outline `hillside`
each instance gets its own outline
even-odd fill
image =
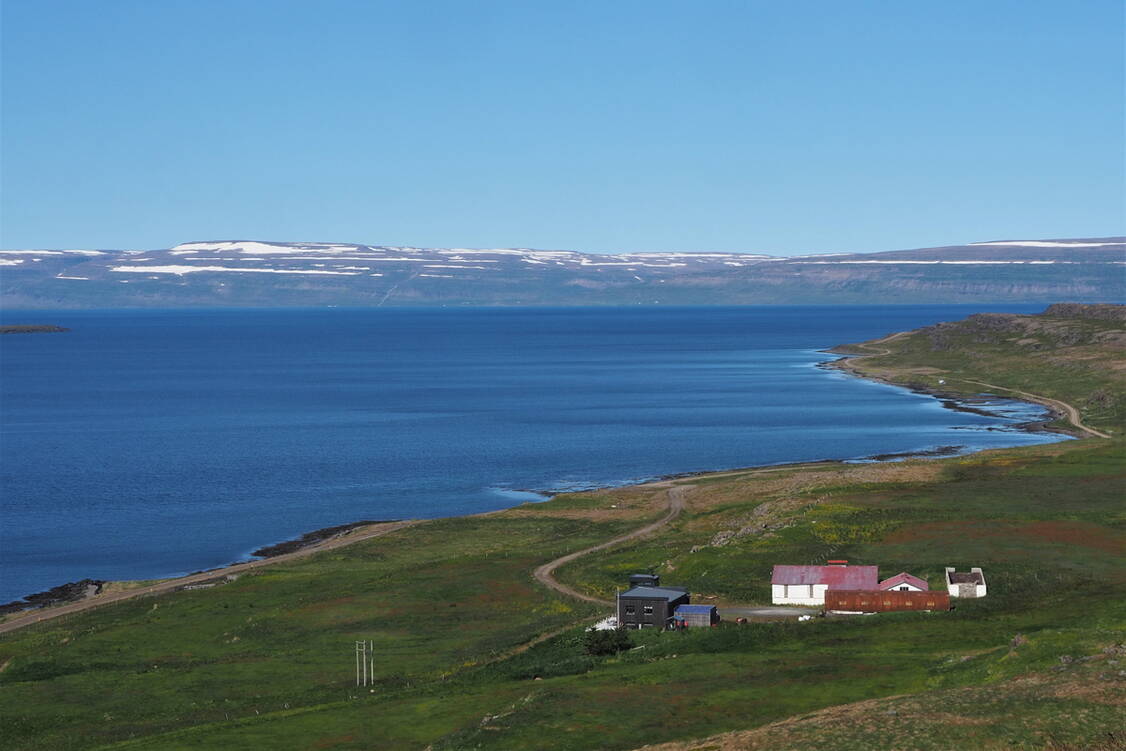
[[[1067,299],[1083,302],[1113,302],[1126,298],[1126,241],[1122,238],[1083,238],[1062,240],[998,241],[967,245],[861,254],[819,254],[789,257],[736,253],[636,253],[611,255],[532,249],[441,249],[353,244],[238,241],[190,242],[169,249],[145,251],[89,250],[0,250],[0,304],[6,308],[175,307],[216,306],[601,305],[1044,302]]]
[[[343,547],[263,566],[207,589],[176,591],[114,603],[0,634],[0,733],[14,749],[330,748],[335,749],[624,749],[675,741],[677,749],[734,748],[1113,749],[1126,712],[1126,523],[1121,504],[1123,439],[1087,439],[945,459],[853,464],[827,463],[741,470],[611,490],[563,495],[496,514],[423,522]],[[907,570],[939,587],[944,566],[983,566],[990,584],[987,598],[959,601],[954,611],[761,622],[679,632],[633,631],[631,649],[614,656],[585,654],[581,628],[606,610],[540,585],[531,572],[547,562],[661,519],[676,498],[685,502],[682,514],[648,535],[579,558],[557,569],[558,580],[584,594],[611,599],[630,572],[647,571],[692,590],[694,602],[744,606],[769,603],[770,567],[840,559],[879,566],[883,577]],[[1003,338],[970,319],[897,337],[907,347],[895,369],[881,372],[879,355],[859,361],[871,375],[898,379],[906,369],[941,368],[947,377],[1028,378],[1027,390],[1078,405],[1122,390],[1126,359],[1117,344],[1119,308],[1054,307]],[[371,690],[354,687],[354,643],[361,639],[375,642],[377,683]],[[1052,370],[1035,358],[1072,357],[1082,346],[1087,376],[1055,382],[1036,380]],[[932,348],[932,334],[950,328],[989,349]],[[1111,431],[1118,421],[1110,412],[1080,415]],[[1038,325],[1040,347],[1020,343]]]
[[[840,367],[861,375],[936,392],[973,393],[991,389],[1004,396],[1036,394],[1075,405],[1083,424],[1121,435],[1126,423],[1126,305],[1053,304],[1039,315],[977,314],[960,321],[935,324],[913,332],[892,335],[881,340],[859,345],[838,347],[834,351],[859,355],[836,363]]]

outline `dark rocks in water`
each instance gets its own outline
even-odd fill
[[[33,608],[38,608],[78,601],[84,599],[88,596],[99,593],[106,582],[102,580],[83,579],[79,581],[63,584],[42,592],[29,595],[19,600],[0,605],[0,615],[5,615]]]
[[[365,520],[347,524],[323,528],[305,534],[298,538],[263,547],[253,551],[252,556],[267,558],[293,552],[328,539],[345,533],[359,527],[375,524],[386,523],[398,520]]]
[[[2,325],[0,328],[0,334],[39,333],[54,333],[71,331],[68,328],[52,325]]]
[[[874,461],[885,461],[897,459],[901,459],[921,457],[938,457],[955,455],[966,447],[962,446],[949,445],[947,446],[941,446],[934,449],[922,451],[880,454],[864,457],[865,460]]]

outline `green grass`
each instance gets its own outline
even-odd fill
[[[233,719],[347,698],[352,677],[354,640],[373,639],[377,651],[382,694],[441,679],[443,675],[493,657],[542,633],[593,613],[590,606],[559,598],[533,585],[526,572],[540,561],[619,532],[622,526],[560,519],[451,519],[423,525],[397,534],[268,568],[218,588],[129,601],[16,632],[0,639],[0,663],[8,662],[0,677],[0,716],[4,736],[31,748],[77,748],[186,725]]]

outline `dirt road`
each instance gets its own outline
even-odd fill
[[[666,525],[679,516],[684,507],[684,496],[694,485],[674,485],[668,488],[668,511],[661,519],[624,535],[585,549],[571,553],[551,561],[536,568],[533,574],[536,579],[551,589],[574,598],[602,605],[614,605],[611,601],[601,599],[583,593],[556,580],[553,574],[557,568],[578,558],[648,534]]]
[[[108,604],[143,596],[163,593],[186,586],[241,573],[263,567],[385,535],[421,523],[415,520],[408,520],[364,527],[290,553],[172,579],[164,580],[149,586],[94,596],[77,602],[41,610],[30,610],[0,624],[0,633],[10,632],[26,626]]]
[[[1010,388],[973,380],[956,378],[952,379],[987,387],[991,389],[1018,395],[1024,399],[1042,404],[1065,414],[1071,424],[1081,431],[1091,435],[1103,438],[1110,438],[1111,436],[1103,432],[1085,425],[1081,422],[1080,413],[1076,408],[1065,402],[1055,399]]]
[[[1011,388],[970,379],[947,375],[947,379],[984,386],[993,390],[1006,392],[1017,395],[1023,399],[1044,405],[1065,415],[1070,423],[1078,430],[1089,435],[1104,438],[1111,438],[1111,436],[1103,432],[1082,423],[1078,409],[1068,403],[1055,399]],[[855,355],[847,359],[842,363],[849,371],[857,372],[847,366],[848,359],[857,360],[891,354],[890,349],[874,346],[885,343],[913,332],[900,332],[875,341],[857,345],[873,351],[871,354]]]

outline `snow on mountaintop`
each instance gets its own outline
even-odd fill
[[[179,255],[203,251],[225,251],[254,254],[276,254],[291,253],[296,250],[313,250],[331,253],[350,252],[365,247],[354,244],[326,243],[290,243],[247,241],[219,241],[215,242],[191,242],[178,245],[171,249],[171,253]]]
[[[346,253],[350,259],[357,259],[392,262],[419,262],[433,259],[434,255],[465,261],[497,263],[507,258],[535,263],[553,262],[557,265],[601,266],[616,265],[652,265],[644,262],[663,261],[663,266],[680,263],[714,264],[735,259],[743,261],[774,260],[772,256],[760,254],[701,252],[648,252],[617,254],[593,254],[562,250],[538,250],[526,248],[422,248],[406,246],[375,246],[356,244],[309,242],[229,241],[193,241],[175,246],[167,252],[175,256],[201,256],[201,260],[215,257],[202,254],[229,253],[250,256],[286,256],[288,260],[306,260],[320,258],[337,258]]]
[[[116,266],[109,269],[113,272],[126,273],[172,274],[181,275],[200,272],[241,272],[264,273],[331,275],[339,275],[356,276],[359,272],[352,271],[342,271],[291,269],[241,268],[234,267],[206,266],[169,265],[165,266]]]
[[[48,255],[68,255],[66,254],[85,256],[96,256],[107,255],[107,251],[87,250],[44,250],[22,249],[14,250],[0,250],[0,253],[9,254]]]
[[[159,250],[0,250],[0,292],[6,305],[31,307],[196,306],[227,305],[451,305],[730,304],[851,302],[1119,300],[1126,296],[1121,268],[1126,258],[1125,237],[1084,237],[1021,241],[1003,241],[869,253],[814,253],[791,257],[729,252],[654,252],[600,253],[522,248],[437,248],[349,243],[242,240],[194,241]],[[84,280],[82,286],[56,280]]]

